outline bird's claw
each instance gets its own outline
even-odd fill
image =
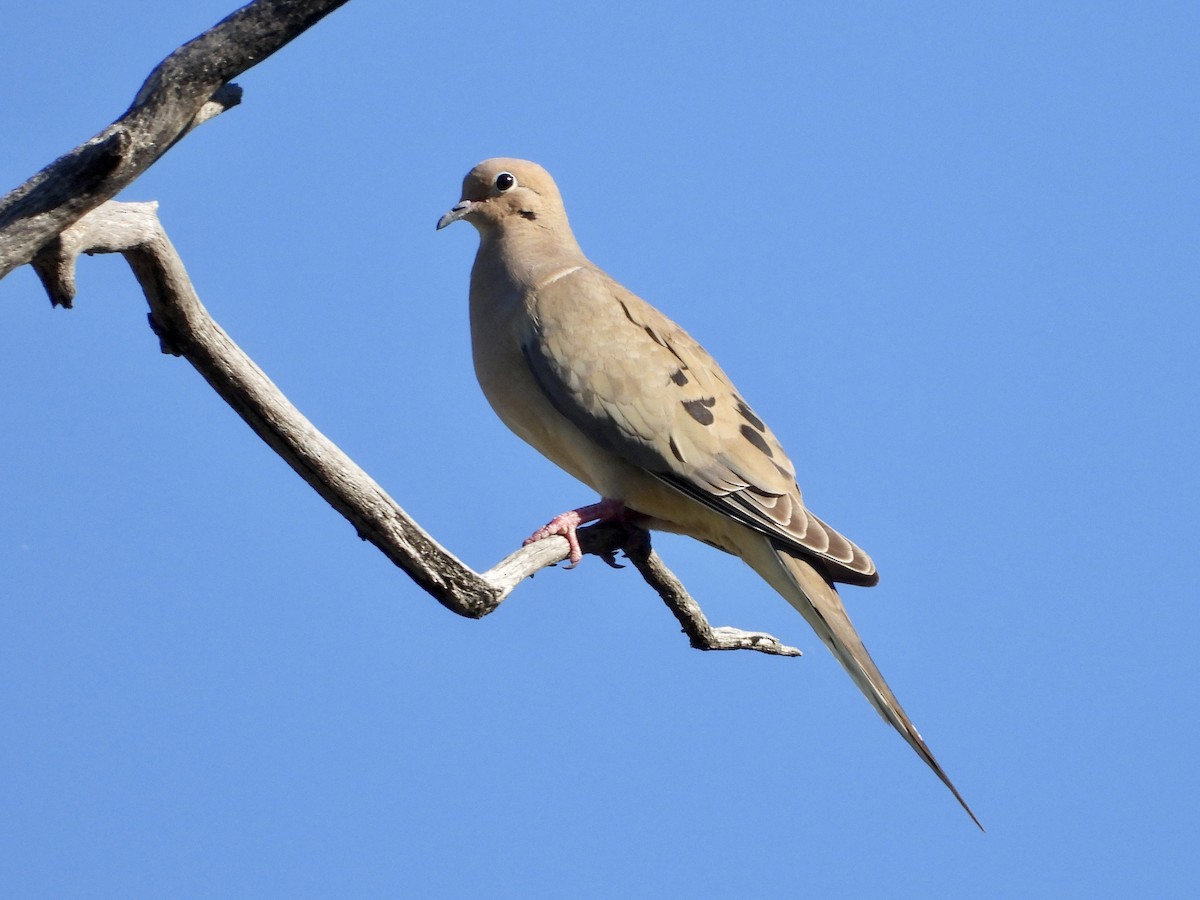
[[[626,567],[624,564],[617,562],[615,550],[611,550],[598,554],[603,561],[609,566],[615,569],[622,569]]]
[[[626,514],[624,504],[616,500],[605,498],[598,503],[565,512],[557,516],[524,541],[524,546],[552,536],[562,536],[569,542],[568,569],[574,569],[582,559],[583,553],[576,533],[579,526],[594,521],[614,521],[623,519]],[[615,568],[624,568],[616,563],[612,551],[606,555],[601,554],[607,564]]]
[[[556,517],[525,540],[524,545],[528,545],[552,536],[562,536],[568,541],[569,549],[569,565],[565,567],[572,570],[582,559],[583,555],[576,532],[581,520],[578,510],[571,510]]]

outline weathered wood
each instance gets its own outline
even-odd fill
[[[75,265],[80,254],[121,252],[129,263],[150,305],[150,322],[165,353],[185,357],[253,430],[367,539],[443,605],[459,615],[478,618],[493,612],[523,579],[568,557],[567,540],[553,537],[525,546],[480,575],[426,533],[376,482],[308,421],[207,313],[156,214],[157,203],[115,203],[109,199],[134,180],[191,129],[240,102],[242,90],[228,81],[279,49],[347,0],[255,0],[167,57],[146,80],[128,111],[101,133],[53,163],[0,200],[0,279],[22,264],[32,263],[54,305],[70,307],[75,299]],[[780,655],[800,654],[769,635],[710,626],[699,607],[651,549],[648,533],[624,526],[596,525],[579,532],[582,549],[615,565],[614,554],[622,549],[677,617],[695,648],[706,649],[752,649]]]
[[[192,128],[240,101],[241,91],[230,80],[268,57],[348,0],[255,0],[169,55],[151,73],[124,114],[95,137],[49,165],[0,200],[0,279],[25,263],[65,228],[130,184]]]
[[[156,216],[156,203],[119,203],[110,201],[90,212],[65,231],[34,259],[33,264],[54,303],[69,306],[75,297],[74,268],[80,253],[122,253],[128,261],[150,305],[150,320],[165,353],[185,357],[247,424],[369,541],[445,607],[462,616],[480,618],[495,610],[522,580],[568,557],[567,539],[556,536],[525,546],[482,574],[473,571],[422,529],[373,479],[309,422],[210,316],[197,295],[180,258]],[[766,634],[710,626],[701,609],[652,550],[647,532],[618,525],[599,525],[579,530],[583,550],[615,564],[612,556],[621,548],[676,616],[694,647],[707,650],[750,649],[777,655],[799,655],[799,651]]]

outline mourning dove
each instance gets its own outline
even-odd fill
[[[460,219],[472,223],[481,237],[470,280],[470,322],[475,372],[489,403],[509,428],[552,461],[599,493],[601,502],[559,515],[530,539],[562,534],[570,543],[572,564],[581,557],[574,529],[591,520],[633,517],[649,528],[690,535],[741,558],[801,613],[885,720],[894,727],[944,783],[975,822],[979,822],[933,756],[867,652],[833,587],[835,582],[869,586],[878,581],[875,565],[866,553],[805,508],[792,465],[777,439],[706,351],[681,328],[586,259],[571,230],[557,185],[542,167],[524,160],[499,158],[479,163],[464,179],[461,200],[437,222],[439,230]]]

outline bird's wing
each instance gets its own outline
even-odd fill
[[[675,323],[594,267],[587,266],[535,290],[530,298],[529,326],[521,347],[535,380],[555,408],[598,445],[645,470],[683,494],[791,548],[823,561],[831,579],[859,584],[873,584],[878,580],[874,565],[865,552],[805,509],[791,463],[775,436],[744,399],[709,354]]]

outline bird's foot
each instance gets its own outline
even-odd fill
[[[553,536],[561,536],[567,539],[570,548],[568,568],[574,568],[581,560],[583,555],[576,532],[578,527],[597,521],[607,522],[624,520],[627,511],[623,501],[606,498],[599,502],[562,513],[534,533],[524,541],[525,545]]]

